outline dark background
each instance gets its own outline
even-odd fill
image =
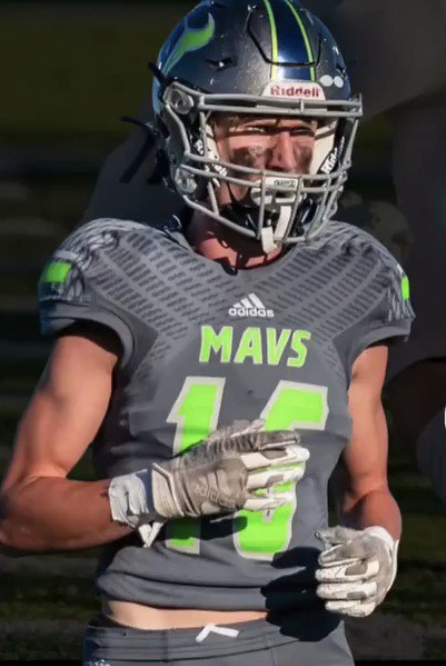
[[[15,427],[41,372],[51,346],[39,336],[35,289],[42,266],[53,250],[82,217],[104,158],[132,131],[118,119],[123,115],[138,115],[151,83],[146,61],[155,60],[161,44],[180,16],[196,3],[160,1],[130,2],[20,2],[0,3],[0,343],[0,477],[9,459]],[[390,485],[404,513],[404,529],[399,576],[383,607],[368,620],[352,622],[348,629],[356,657],[397,659],[446,658],[446,524],[444,510],[393,436],[391,421]],[[0,553],[0,659],[80,659],[83,626],[98,608],[92,581],[96,553],[88,552],[12,559]],[[375,232],[404,264],[411,240],[406,222],[395,206],[390,170],[389,128],[382,118],[361,127],[350,185],[342,203],[342,217]],[[88,454],[72,473],[73,478],[92,479]]]

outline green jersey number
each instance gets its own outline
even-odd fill
[[[183,387],[166,420],[177,425],[174,441],[174,454],[181,453],[205,438],[217,428],[225,384],[225,378],[189,377],[185,380]],[[282,380],[277,386],[260,415],[265,420],[265,430],[302,429],[324,430],[328,414],[327,388],[319,386]],[[259,560],[271,560],[275,553],[286,550],[290,542],[292,522],[296,509],[296,498],[293,503],[287,504],[272,511],[254,512],[243,510],[234,515],[234,544],[239,554],[244,557]],[[170,522],[167,527],[167,547],[191,554],[199,554],[200,519],[183,519]],[[280,489],[289,489],[293,484],[287,484]]]

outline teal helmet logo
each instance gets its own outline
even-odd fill
[[[196,51],[201,49],[208,45],[214,36],[216,27],[214,17],[208,12],[206,24],[200,28],[194,28],[189,25],[190,15],[185,18],[184,23],[184,28],[167,58],[163,63],[163,53],[164,49],[161,51],[157,65],[164,75],[168,76],[170,72],[179,61],[188,53]],[[156,113],[159,109],[158,97],[159,87],[159,82],[154,79],[153,92],[153,107]],[[175,30],[172,36],[175,36]]]
[[[187,53],[199,50],[207,46],[213,37],[215,32],[215,21],[212,15],[208,13],[208,20],[206,25],[201,28],[193,28],[188,25],[188,18],[186,18],[184,30],[165,63],[161,65],[160,69],[166,77],[172,69],[182,58]]]

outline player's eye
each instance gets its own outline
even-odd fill
[[[268,127],[264,126],[252,125],[247,125],[240,128],[239,129],[239,133],[254,134],[263,134],[265,135],[269,133],[268,131]]]
[[[295,128],[290,132],[291,136],[304,136],[311,137],[311,138],[315,137],[315,132],[312,128],[306,127],[297,127],[299,128]]]

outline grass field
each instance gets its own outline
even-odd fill
[[[81,218],[93,184],[91,175],[83,170],[82,163],[92,163],[120,141],[129,129],[118,121],[121,114],[138,114],[142,100],[147,97],[150,79],[145,63],[155,57],[174,20],[177,8],[136,15],[130,6],[116,14],[105,15],[105,8],[74,18],[59,7],[53,12],[15,15],[12,9],[0,24],[0,59],[15,66],[3,67],[2,90],[7,92],[8,103],[0,105],[0,125],[3,156],[6,160],[19,147],[25,157],[19,173],[3,174],[0,190],[0,478],[9,458],[15,427],[43,367],[48,348],[39,337],[36,309],[36,283],[42,266],[57,244]],[[446,658],[446,523],[444,510],[426,482],[393,442],[390,469],[390,485],[404,513],[404,530],[398,579],[381,613],[364,624],[351,628],[358,656],[385,656]],[[0,557],[0,659],[79,659],[82,627],[98,607],[93,588],[94,552],[14,560]],[[389,150],[387,126],[381,121],[376,121],[361,131],[352,188],[367,201],[393,202],[393,193],[388,179]],[[70,174],[36,170],[27,163],[46,164],[47,150],[56,147],[79,167]],[[72,478],[91,479],[93,474],[87,455],[73,470]],[[365,209],[356,196],[345,210],[345,216],[361,217]],[[378,224],[368,212],[372,224]]]

